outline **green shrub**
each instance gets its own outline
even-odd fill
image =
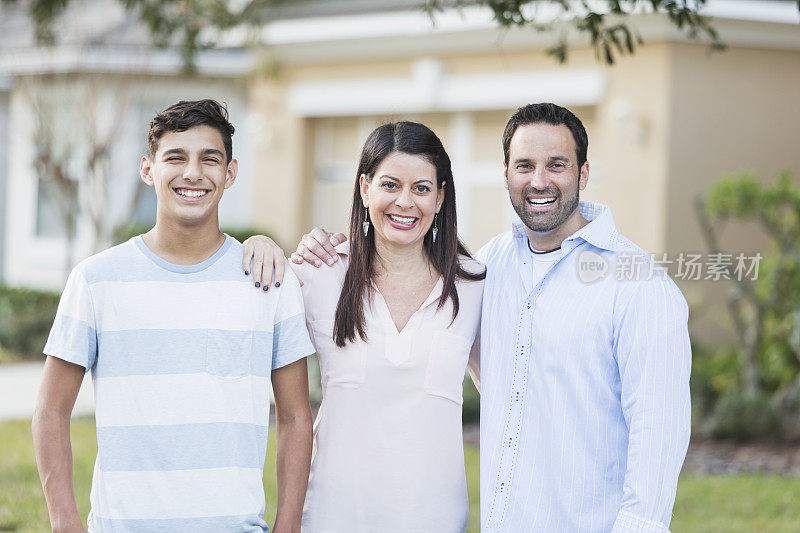
[[[480,418],[480,395],[474,385],[474,384],[468,374],[464,379],[463,388],[462,423],[478,422]]]
[[[717,438],[727,438],[742,441],[762,440],[774,436],[780,432],[781,426],[781,417],[779,411],[768,394],[764,393],[758,393],[748,394],[741,391],[734,391],[722,396],[717,402],[712,413],[710,434]]]
[[[782,416],[781,425],[781,431],[785,440],[791,442],[800,443],[800,375],[798,375],[790,386],[784,387],[774,395],[773,400]]]
[[[265,230],[258,228],[222,228],[222,231],[240,242],[244,242],[248,238],[254,235],[265,235],[271,238],[271,235]]]
[[[112,233],[112,238],[115,244],[124,242],[135,236],[145,233],[151,229],[153,225],[133,224],[118,226]],[[222,231],[241,242],[254,235],[265,235],[270,236],[270,233],[260,228],[249,227],[243,228],[221,228]]]
[[[740,388],[740,359],[741,355],[737,349],[730,347],[723,348],[712,351],[700,346],[692,345],[692,371],[690,381],[690,386],[693,412],[698,416],[708,415],[719,398]]]
[[[40,357],[45,344],[56,313],[59,300],[59,294],[54,292],[42,291],[20,288],[12,288],[0,285],[0,346],[6,351],[25,357]]]
[[[787,439],[800,439],[800,425],[797,421],[800,399],[800,320],[800,181],[785,170],[770,182],[748,173],[726,177],[715,184],[704,197],[697,197],[695,205],[699,226],[711,252],[727,252],[719,247],[721,233],[730,221],[748,222],[766,237],[764,244],[769,246],[752,277],[731,267],[727,305],[732,323],[736,325],[737,344],[714,352],[713,356],[696,358],[693,365],[693,399],[698,400],[703,414],[711,413],[713,434],[740,439],[777,436]]]
[[[113,244],[117,244],[125,242],[131,238],[146,232],[152,228],[152,224],[126,224],[118,226],[113,230],[111,238],[112,238]]]
[[[16,362],[17,356],[11,352],[0,345],[0,365]]]

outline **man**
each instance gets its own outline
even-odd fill
[[[551,103],[521,107],[510,119],[503,134],[505,185],[519,220],[510,232],[494,238],[477,255],[487,265],[481,344],[482,361],[481,466],[482,524],[484,531],[626,531],[649,532],[668,531],[679,471],[688,445],[690,425],[689,389],[690,353],[686,303],[676,286],[641,249],[617,232],[609,207],[579,201],[579,192],[586,187],[589,173],[586,131],[577,116]],[[649,262],[632,280],[616,275],[632,258]]]
[[[567,109],[548,103],[523,106],[510,119],[503,135],[505,186],[519,219],[510,232],[497,236],[479,251],[476,257],[487,265],[481,332],[481,519],[483,532],[668,532],[679,472],[688,446],[690,428],[688,306],[677,287],[641,249],[617,232],[609,207],[578,200],[590,177],[587,156],[588,139],[581,121]],[[336,259],[331,248],[344,238],[317,229],[303,239],[292,259],[311,261],[318,265]],[[638,273],[625,273],[625,265],[638,265]]]
[[[282,289],[270,293],[252,291],[249,279],[241,269],[242,245],[219,231],[218,206],[224,191],[234,183],[239,165],[232,157],[231,126],[225,108],[210,100],[177,103],[157,115],[150,124],[147,155],[141,159],[140,176],[157,195],[157,221],[151,231],[81,262],[70,275],[44,352],[48,355],[33,424],[34,446],[53,531],[84,531],[74,500],[69,430],[70,414],[85,371],[93,372],[98,449],[90,498],[89,531],[262,532],[269,529],[263,518],[265,503],[262,478],[267,445],[270,383],[276,402],[278,502],[274,532],[298,532],[308,477],[312,437],[305,357],[314,351],[307,334],[298,280],[288,271]]]

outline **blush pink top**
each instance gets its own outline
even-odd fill
[[[411,317],[402,331],[398,332],[383,298],[377,288],[371,301],[364,306],[368,340],[349,343],[341,349],[332,340],[334,318],[348,262],[346,244],[338,247],[340,260],[330,267],[315,268],[307,263],[291,266],[302,281],[307,324],[321,366],[323,401],[315,422],[311,473],[303,513],[302,529],[304,533],[442,533],[466,531],[468,501],[464,462],[461,412],[463,379],[480,321],[483,282],[456,280],[460,306],[459,314],[452,324],[452,301],[437,310],[442,288],[441,277],[421,307]],[[484,266],[464,257],[461,265],[470,272],[481,272]]]

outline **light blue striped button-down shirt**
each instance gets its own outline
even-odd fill
[[[618,233],[608,207],[581,201],[580,211],[590,223],[562,242],[563,255],[534,286],[534,274],[524,226],[518,221],[511,232],[495,237],[476,256],[487,265],[481,333],[481,520],[483,532],[668,532],[678,477],[689,441],[690,425],[689,375],[691,354],[687,327],[688,307],[678,288],[643,250]]]

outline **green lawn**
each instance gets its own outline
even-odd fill
[[[800,531],[800,479],[791,479],[778,476],[756,475],[716,476],[698,476],[684,474],[679,481],[677,499],[670,528],[673,532],[708,533],[717,532],[734,533],[744,532],[795,533]]]
[[[769,476],[752,475],[699,477],[685,474],[680,480],[671,531],[678,532],[767,532],[771,533],[800,531],[800,480]],[[28,422],[0,422],[0,531],[31,532],[49,532],[46,509],[35,466]],[[72,435],[76,488],[79,510],[84,520],[88,510],[88,496],[96,447],[92,419],[82,419],[73,422]],[[469,531],[478,533],[479,528],[478,475],[478,453],[475,448],[467,447],[466,456],[470,503]],[[273,454],[268,458],[265,472],[265,486],[267,498],[266,514],[269,522],[274,517],[276,496],[274,477],[275,458]],[[270,435],[269,449],[274,452],[274,435]]]

